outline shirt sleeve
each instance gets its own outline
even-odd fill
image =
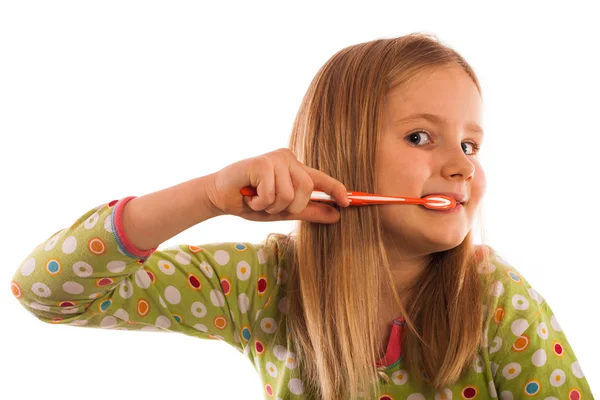
[[[89,210],[70,226],[57,232],[28,255],[14,274],[11,284],[12,293],[27,310],[43,322],[93,328],[177,332],[205,339],[222,340],[248,355],[252,346],[248,346],[261,310],[269,304],[276,281],[279,255],[273,243],[215,243],[198,246],[190,245],[178,245],[161,250],[153,249],[142,251],[133,247],[124,235],[121,220],[121,213],[129,198],[114,201]]]
[[[491,289],[495,300],[491,304],[491,316],[487,331],[487,353],[496,391],[500,399],[516,399],[537,396],[542,398],[571,399],[593,398],[590,388],[579,363],[556,316],[547,302],[514,267],[510,265],[500,256],[496,255],[492,263],[496,279],[492,284]]]

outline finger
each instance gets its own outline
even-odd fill
[[[299,214],[293,214],[290,219],[299,220],[303,220],[311,222],[318,223],[328,224],[337,223],[340,219],[340,212],[335,208],[331,206],[326,204],[313,202],[309,202],[308,206],[302,210]]]
[[[257,196],[252,196],[250,199],[248,195],[243,197],[248,199],[246,202],[253,211],[261,211],[263,210],[273,203],[275,190],[275,181],[273,165],[269,161],[265,161],[265,164],[258,170],[263,171],[256,176],[255,181],[251,180],[250,184],[256,188],[257,192]]]
[[[312,180],[306,171],[297,163],[293,163],[290,166],[290,175],[295,189],[294,198],[290,205],[284,210],[293,214],[297,214],[304,210],[308,204],[314,187]]]
[[[320,190],[333,197],[339,205],[345,207],[349,205],[347,190],[344,184],[323,172],[307,166],[304,166],[305,170],[310,176],[314,183],[314,186]]]
[[[270,214],[277,214],[286,209],[293,200],[295,191],[293,185],[290,175],[289,166],[287,163],[277,162],[274,169],[275,181],[275,201],[268,207],[264,210]]]

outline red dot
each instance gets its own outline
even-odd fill
[[[463,396],[466,398],[474,398],[476,394],[476,390],[474,388],[470,387],[466,388],[465,388],[463,392]]]
[[[221,286],[225,294],[229,293],[230,289],[230,287],[229,283],[226,279],[222,279],[224,280],[221,280]]]
[[[556,343],[555,346],[555,350],[557,354],[562,354],[563,350],[562,346],[558,343]]]
[[[189,279],[190,284],[195,288],[199,288],[200,286],[200,281],[194,275],[190,275],[188,279]]]
[[[108,285],[112,283],[112,279],[108,278],[102,278],[98,283],[99,286],[103,286]]]
[[[108,203],[108,207],[112,207],[119,201],[117,200],[113,200]]]
[[[581,397],[579,392],[578,391],[574,389],[569,394],[569,399],[572,400],[580,400]]]
[[[264,349],[264,348],[261,342],[257,341],[255,343],[255,347],[257,351],[257,352],[261,353]]]
[[[268,394],[268,395],[272,396],[273,394],[273,390],[271,386],[272,385],[267,384],[265,387],[266,391]]]
[[[383,396],[382,396],[378,399],[381,400],[393,400],[390,396],[385,395]]]
[[[266,279],[262,278],[261,277],[258,281],[258,291],[259,293],[263,293],[265,292],[267,287],[267,283]]]

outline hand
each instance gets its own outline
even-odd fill
[[[303,220],[319,223],[335,223],[339,221],[340,213],[335,207],[324,203],[310,202],[310,196],[313,190],[320,190],[332,196],[340,206],[345,207],[349,205],[346,188],[341,182],[322,172],[302,164],[288,148],[281,149],[234,163],[213,174],[212,184],[208,191],[209,198],[213,205],[223,213],[237,216],[254,221]],[[258,195],[251,197],[241,195],[240,190],[246,186],[256,187]]]

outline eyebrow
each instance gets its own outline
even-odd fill
[[[448,120],[445,118],[434,114],[426,113],[417,113],[401,119],[396,121],[397,124],[409,122],[421,119],[424,119],[429,121],[440,125],[444,124],[448,124]],[[484,132],[483,130],[479,125],[472,123],[466,125],[467,129],[472,132],[479,133],[483,136]]]

